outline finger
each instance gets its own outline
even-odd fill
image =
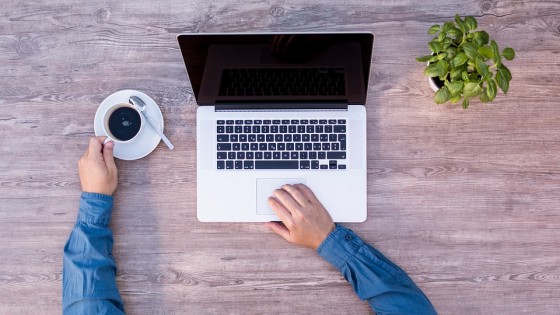
[[[291,224],[292,220],[290,211],[283,206],[277,199],[273,197],[269,197],[268,199],[268,203],[269,205],[284,224]]]
[[[286,227],[282,225],[277,222],[269,222],[265,223],[265,226],[270,229],[277,234],[283,238],[288,241],[290,241],[290,232]]]
[[[88,155],[89,158],[92,158],[96,160],[102,160],[102,141],[100,142],[98,137],[92,137],[89,142]]]
[[[286,190],[282,189],[277,189],[273,192],[273,196],[291,213],[299,211],[300,206],[297,202]]]
[[[307,200],[311,203],[320,203],[318,199],[310,188],[304,184],[296,184],[295,186],[306,196]]]
[[[309,204],[309,201],[306,195],[301,191],[299,189],[297,186],[287,184],[282,186],[282,190],[283,189],[289,193],[295,200],[299,205],[303,207],[304,205]]]
[[[113,151],[114,147],[114,143],[113,141],[112,141],[107,142],[103,147],[103,158],[105,163],[108,168],[108,169],[113,171],[116,170],[116,167],[114,159]]]

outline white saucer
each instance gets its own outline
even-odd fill
[[[129,103],[129,98],[134,95],[139,97],[146,103],[146,113],[153,118],[154,121],[158,123],[162,131],[164,126],[163,116],[159,107],[153,99],[147,95],[141,92],[133,90],[122,90],[112,94],[105,99],[103,101],[98,108],[94,120],[94,128],[96,136],[107,136],[103,129],[103,114],[113,105],[119,103]],[[161,139],[159,135],[152,128],[146,120],[145,123],[146,125],[141,128],[140,132],[131,142],[123,143],[115,143],[114,152],[114,157],[124,160],[136,160],[144,157],[153,151],[157,146]]]

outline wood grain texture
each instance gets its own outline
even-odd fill
[[[382,1],[243,1],[115,1],[89,2],[4,0],[0,14],[0,260],[0,314],[60,314],[62,250],[75,220],[80,188],[75,165],[93,131],[93,117],[98,104],[108,95],[125,87],[144,91],[159,103],[166,122],[166,132],[177,148],[170,153],[162,143],[150,156],[134,162],[118,161],[120,180],[112,223],[115,236],[115,255],[119,265],[118,282],[129,314],[361,314],[370,312],[368,306],[359,300],[337,271],[309,250],[292,246],[258,224],[200,224],[196,219],[195,103],[174,36],[181,32],[372,30],[376,36],[368,99],[368,222],[347,225],[405,269],[424,291],[441,314],[557,314],[560,310],[560,214],[559,209],[560,175],[560,3],[556,1],[511,1],[489,0],[416,2],[408,0]],[[422,73],[423,65],[413,59],[427,52],[428,26],[450,19],[456,13],[473,15],[500,45],[514,47],[518,56],[508,64],[514,77],[508,96],[501,95],[490,105],[474,102],[467,111],[451,105],[435,106],[431,99],[433,95]]]

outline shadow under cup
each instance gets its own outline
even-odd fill
[[[134,139],[139,134],[143,124],[143,118],[140,112],[130,104],[122,103],[121,104],[117,104],[109,108],[105,114],[103,120],[103,127],[107,136],[116,142],[128,142]]]

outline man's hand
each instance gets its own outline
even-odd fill
[[[327,211],[313,193],[310,188],[302,184],[285,185],[273,192],[274,197],[269,197],[268,202],[271,207],[282,221],[284,225],[274,222],[269,222],[264,224],[269,228],[288,241],[292,243],[312,248],[317,249],[327,236],[334,230],[335,226],[331,217]]]
[[[78,163],[78,167],[82,190],[86,192],[96,193],[108,195],[112,195],[116,189],[118,181],[117,174],[117,168],[114,161],[113,153],[114,143],[111,141],[104,145],[103,144],[106,137],[92,137],[89,142],[89,147],[81,158]]]

